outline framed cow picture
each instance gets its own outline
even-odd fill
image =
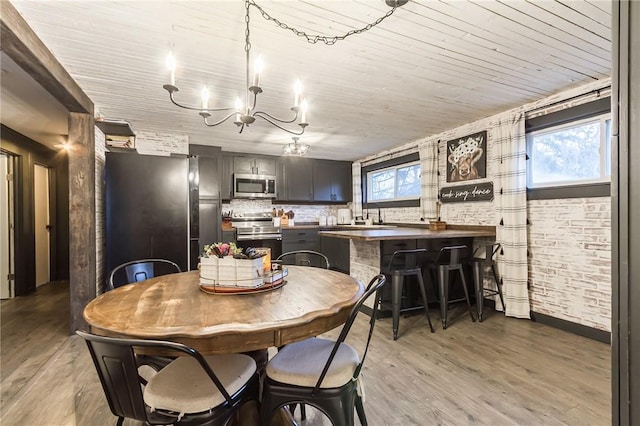
[[[472,180],[486,178],[486,154],[487,130],[456,139],[447,142],[447,182],[464,182]]]

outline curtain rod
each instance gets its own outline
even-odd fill
[[[530,110],[526,110],[525,113],[526,116],[540,112],[543,110],[564,104],[565,103],[569,102],[590,96],[595,94],[599,97],[605,95],[611,95],[611,84],[598,89],[595,89],[591,91],[586,93],[582,93],[571,97],[538,107]]]
[[[398,154],[407,152],[408,151],[417,151],[419,148],[418,144],[414,146],[395,151],[389,153],[378,157],[373,158],[375,159],[368,160],[361,162],[361,165],[364,166],[368,165],[372,163],[377,163],[381,161],[382,161],[388,157],[392,157]]]

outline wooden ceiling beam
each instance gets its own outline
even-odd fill
[[[93,117],[94,107],[93,103],[45,45],[9,1],[0,1],[0,35],[2,42],[1,48],[21,67],[28,73],[44,88],[71,112],[86,113]]]

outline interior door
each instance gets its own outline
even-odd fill
[[[50,236],[49,231],[50,227],[49,220],[49,177],[48,168],[38,165],[34,165],[34,205],[35,221],[34,225],[35,229],[35,254],[36,276],[36,286],[39,286],[50,281]]]
[[[0,299],[10,298],[14,296],[13,279],[12,280],[14,264],[13,260],[14,246],[13,207],[13,177],[10,158],[7,155],[0,153],[0,228],[2,237],[0,239]]]

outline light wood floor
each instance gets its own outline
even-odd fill
[[[392,341],[390,319],[379,319],[365,365],[364,376],[366,391],[365,407],[370,425],[610,425],[610,346],[526,320],[508,319],[495,313],[482,323],[471,323],[468,317],[461,317],[445,331],[438,327],[435,334],[429,333],[423,316],[401,318],[401,337],[397,342]],[[1,425],[112,425],[116,422],[109,410],[85,345],[77,336],[68,336],[68,283],[58,282],[39,287],[36,295],[1,302]],[[367,324],[364,317],[355,324],[350,341],[353,345],[364,336]],[[312,415],[307,425],[328,424]],[[139,422],[124,422],[130,426]]]

